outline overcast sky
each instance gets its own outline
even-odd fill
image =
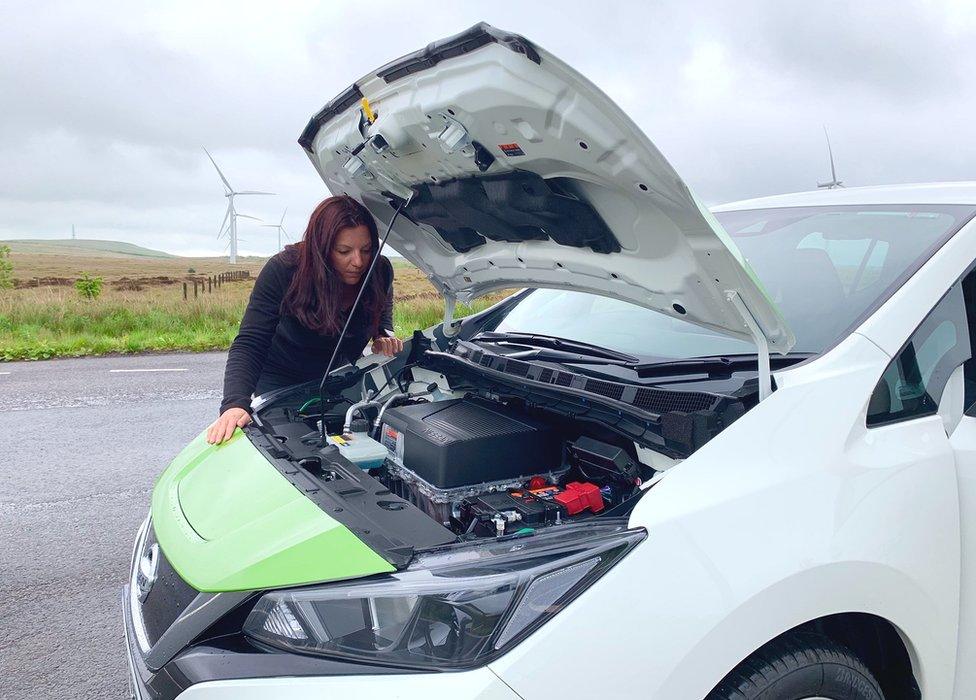
[[[239,211],[277,222],[287,206],[286,229],[299,237],[312,207],[328,193],[295,140],[311,115],[350,83],[388,61],[482,21],[525,35],[586,74],[633,117],[703,200],[709,204],[810,188],[830,175],[821,125],[828,125],[840,178],[848,185],[976,179],[976,2],[646,2],[457,2],[432,5],[403,2],[135,2],[68,2],[1,0],[0,5],[0,238],[66,238],[75,223],[79,237],[124,240],[184,255],[220,254],[225,244],[215,238],[226,207],[221,183],[201,148],[209,148],[235,187],[275,191],[279,196],[239,198]],[[241,222],[242,251],[266,255],[277,248],[273,230]]]

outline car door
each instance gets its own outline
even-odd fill
[[[961,531],[960,604],[955,689],[955,697],[962,698],[976,697],[976,667],[972,663],[976,650],[976,360],[971,356],[955,369],[944,392],[940,412],[945,420],[956,462],[959,491]],[[976,272],[970,272],[962,282],[963,299],[967,318],[967,341],[970,349],[976,348]]]
[[[890,363],[873,393],[867,419],[869,427],[895,424],[938,415],[945,434],[928,436],[935,442],[948,441],[955,464],[959,499],[959,532],[932,533],[934,547],[958,547],[960,560],[958,643],[955,668],[955,698],[976,697],[976,671],[969,661],[976,652],[976,361],[973,357],[976,320],[976,272],[970,271],[945,294]],[[948,508],[955,508],[956,504],[946,504]]]

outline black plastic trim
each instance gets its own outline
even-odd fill
[[[218,593],[200,593],[186,610],[178,617],[153,646],[145,658],[145,665],[151,670],[157,670],[214,624],[249,598],[255,595],[254,591],[234,591]]]
[[[281,677],[338,676],[407,674],[414,674],[423,672],[413,669],[357,663],[289,653],[237,652],[214,646],[201,646],[187,650],[172,661],[165,669],[169,676],[185,686],[214,680]]]
[[[327,104],[317,113],[312,117],[299,137],[298,142],[306,152],[312,153],[312,144],[322,124],[327,122],[353,105],[359,103],[363,97],[362,93],[358,85],[354,83]]]
[[[469,53],[491,43],[496,43],[524,56],[536,64],[541,64],[541,57],[531,42],[519,35],[497,29],[483,21],[458,34],[429,44],[424,48],[402,57],[383,66],[375,73],[388,84],[408,75],[423,71],[435,66],[442,61]]]
[[[414,550],[444,545],[457,541],[454,533],[433,520],[413,504],[390,493],[386,486],[341,456],[337,450],[312,451],[321,458],[321,477],[302,467],[287,447],[276,444],[274,440],[255,427],[249,426],[243,430],[252,443],[288,481],[327,514],[344,525],[367,546],[398,570],[405,568],[413,558]],[[401,509],[393,510],[377,506],[378,501],[394,501],[403,505]]]
[[[572,374],[573,380],[570,386],[559,386],[527,377],[516,376],[478,364],[455,354],[429,351],[425,355],[437,369],[446,374],[472,374],[477,378],[474,384],[496,394],[519,398],[528,405],[556,412],[576,420],[596,421],[620,435],[673,458],[686,458],[744,413],[746,409],[743,400],[715,395],[726,400],[724,410],[690,412],[672,411],[659,414],[637,408],[629,404],[585,391],[583,387],[584,376]]]

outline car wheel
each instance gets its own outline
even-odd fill
[[[763,646],[735,668],[712,690],[705,700],[883,700],[884,696],[875,678],[863,663],[846,647],[821,634],[810,632],[788,632]]]

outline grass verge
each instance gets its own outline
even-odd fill
[[[108,290],[96,301],[84,301],[72,288],[54,287],[0,292],[0,361],[29,360],[109,354],[161,351],[198,351],[227,349],[235,336],[250,293],[251,283],[224,284],[220,291],[183,301],[180,285],[134,292]],[[401,337],[408,337],[414,329],[428,327],[441,321],[444,305],[432,291],[420,294],[412,283],[397,291],[394,315],[395,332]],[[471,307],[459,305],[456,316],[483,310],[505,295],[498,295],[476,301]]]

